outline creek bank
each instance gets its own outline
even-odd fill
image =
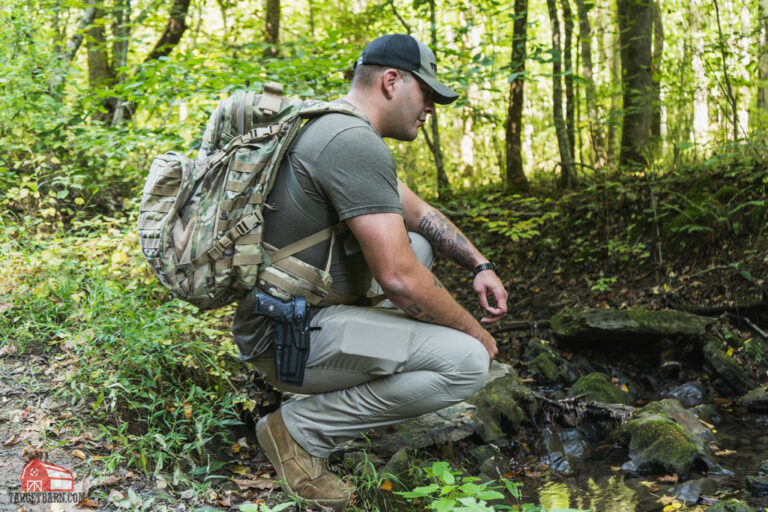
[[[591,310],[580,315],[568,312],[552,322],[552,342],[538,335],[521,344],[514,367],[495,362],[488,383],[472,399],[430,416],[436,421],[416,419],[388,431],[371,433],[371,444],[348,446],[335,455],[368,448],[389,461],[384,468],[392,472],[402,471],[413,465],[412,454],[405,446],[436,451],[438,458],[453,454],[455,465],[485,480],[511,473],[527,481],[523,492],[536,493],[545,473],[577,483],[579,475],[592,473],[600,465],[610,477],[596,482],[622,478],[631,487],[625,492],[642,496],[648,492],[637,482],[673,476],[680,481],[662,492],[688,504],[716,502],[718,493],[736,494],[756,506],[768,506],[762,495],[765,474],[743,474],[743,468],[731,466],[736,446],[723,443],[715,432],[723,419],[747,410],[765,412],[766,382],[737,363],[715,320],[677,312]],[[459,443],[464,457],[447,447],[449,443]],[[654,510],[643,496],[639,510]],[[725,511],[736,502],[722,502]]]

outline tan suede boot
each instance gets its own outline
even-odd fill
[[[283,491],[297,499],[336,510],[343,510],[349,503],[353,489],[325,468],[324,459],[312,456],[295,441],[287,430],[280,409],[260,419],[257,424],[256,429],[258,440],[275,469],[282,486]]]

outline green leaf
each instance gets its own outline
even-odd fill
[[[404,496],[402,497],[410,498],[414,498],[429,497],[431,494],[440,489],[440,486],[437,484],[430,484],[432,485],[414,488],[413,490],[406,492],[397,492],[395,493]]]

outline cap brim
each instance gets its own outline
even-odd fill
[[[429,86],[433,91],[433,102],[443,105],[446,105],[451,103],[457,99],[459,95],[455,92],[441,83],[433,77],[427,76],[417,71],[412,71],[412,73]]]

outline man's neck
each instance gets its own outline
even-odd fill
[[[342,98],[364,114],[368,119],[376,132],[382,137],[386,136],[382,132],[383,127],[379,109],[371,99],[369,95],[357,90],[350,90],[347,95]]]

